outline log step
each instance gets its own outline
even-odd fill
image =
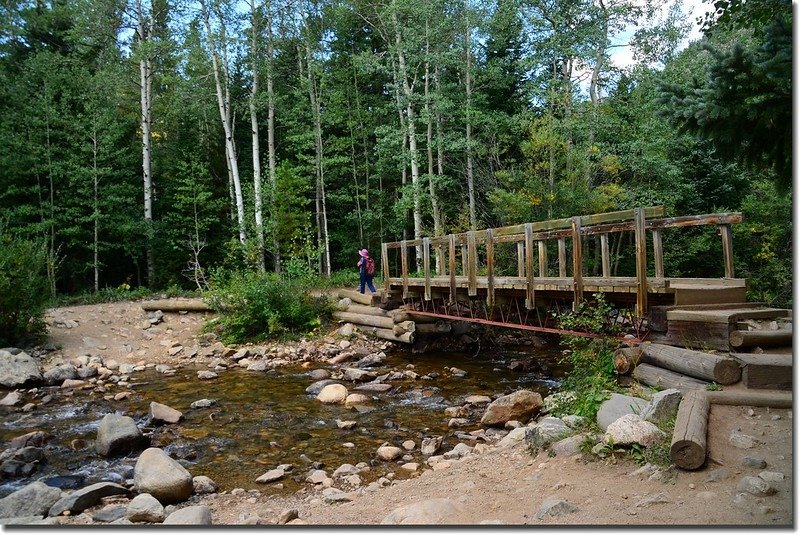
[[[730,332],[730,345],[735,348],[746,347],[774,347],[791,346],[793,332],[791,327],[775,330],[738,330]]]
[[[742,372],[738,361],[729,357],[707,353],[661,344],[650,343],[639,346],[642,352],[642,362],[656,366],[698,379],[715,382],[722,385],[734,384],[740,380]]]
[[[180,299],[170,299],[143,301],[141,304],[142,309],[146,311],[153,311],[160,310],[163,312],[178,312],[182,311],[191,312],[211,312],[213,311],[203,299],[199,298],[184,298]]]
[[[769,353],[753,354],[735,353],[731,355],[743,365],[742,380],[745,386],[750,389],[792,390],[792,374],[793,358],[792,354],[783,354]]]
[[[647,364],[639,364],[633,371],[633,377],[638,381],[649,386],[665,389],[674,388],[683,392],[700,389],[704,391],[708,383],[688,376]]]
[[[338,291],[338,297],[341,299],[348,298],[355,303],[372,306],[380,303],[382,298],[382,291],[380,290],[374,294],[366,293],[362,294],[355,290],[349,290],[343,289]]]

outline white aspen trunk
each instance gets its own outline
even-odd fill
[[[142,134],[142,164],[144,199],[144,216],[147,232],[146,259],[148,284],[152,284],[155,276],[155,265],[151,234],[153,217],[152,210],[152,199],[153,195],[151,158],[152,152],[152,137],[151,133],[152,115],[152,64],[146,53],[142,52],[144,56],[139,59],[140,79],[140,126]],[[137,0],[137,37],[139,44],[143,47],[153,33],[154,27],[154,21],[152,13],[147,17],[141,0]]]
[[[201,4],[209,41],[218,107],[224,131],[226,144],[226,159],[235,197],[236,213],[239,232],[239,239],[242,244],[246,241],[244,206],[233,133],[232,120],[229,100],[227,66],[220,66],[217,49],[210,21],[210,15],[205,0],[201,0]],[[221,73],[222,68],[226,71]]]
[[[272,216],[274,269],[277,274],[281,271],[281,261],[280,246],[277,234],[277,227],[276,214],[277,210],[276,201],[276,190],[277,186],[276,171],[275,130],[275,102],[273,84],[273,66],[274,54],[272,29],[273,21],[270,0],[268,0],[266,13],[267,17],[266,25],[267,37],[266,79],[267,91],[268,119],[268,162],[270,189],[270,203]]]
[[[99,199],[98,195],[99,191],[99,178],[97,157],[98,153],[97,127],[96,122],[96,117],[93,117],[92,145],[93,159],[93,260],[94,282],[94,291],[99,292]]]
[[[437,194],[435,188],[433,146],[433,116],[430,104],[431,97],[430,92],[430,60],[429,22],[426,16],[426,48],[425,81],[424,89],[425,95],[425,112],[427,123],[426,142],[427,140],[428,175],[429,193],[431,200],[432,215],[434,222],[434,235],[439,237],[442,233],[442,229],[441,218]],[[438,246],[435,250],[435,269],[437,274],[442,274],[442,249]]]
[[[465,36],[466,58],[465,88],[466,96],[466,169],[468,188],[470,225],[472,230],[476,230],[477,224],[475,201],[474,174],[473,170],[472,149],[471,99],[472,98],[471,67],[472,58],[471,47],[471,26],[469,20],[469,5],[468,0],[465,0],[465,11],[467,26]]]
[[[443,119],[441,111],[437,105],[436,110],[436,134],[437,156],[437,173],[440,177],[444,177],[444,163],[445,157],[444,153],[443,132]],[[436,89],[437,94],[441,95],[441,89],[439,68],[437,64],[434,69],[434,73]]]
[[[393,81],[395,89],[395,95],[396,105],[399,117],[400,128],[402,135],[402,155],[405,156],[408,146],[408,131],[406,127],[406,121],[403,107],[397,66],[394,55],[391,56]],[[403,157],[403,166],[401,172],[401,183],[404,187],[407,183],[407,170]],[[403,233],[403,240],[407,239],[407,231],[404,223],[408,213],[404,214]],[[382,192],[382,183],[381,190]]]
[[[592,72],[589,91],[591,100],[591,118],[588,136],[588,145],[590,150],[594,143],[595,131],[597,124],[597,110],[600,103],[599,86],[600,80],[600,76],[604,63],[605,53],[608,40],[608,16],[606,7],[603,0],[598,0],[601,9],[603,21],[601,41],[598,45],[595,58],[595,65]],[[588,185],[592,187],[592,173],[591,165],[587,165],[585,178]]]
[[[259,89],[258,80],[258,65],[259,51],[257,35],[258,30],[256,8],[256,0],[251,0],[251,29],[252,83],[249,104],[249,109],[251,122],[252,154],[254,189],[254,215],[258,254],[258,267],[261,272],[265,272],[265,254],[264,237],[262,189],[259,130],[256,103]]]

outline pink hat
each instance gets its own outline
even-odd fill
[[[366,258],[370,255],[369,254],[367,249],[362,249],[359,251],[359,255],[362,257]]]

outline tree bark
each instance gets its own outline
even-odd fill
[[[465,80],[466,106],[466,133],[466,169],[468,189],[470,226],[473,231],[477,229],[475,198],[474,176],[472,154],[472,120],[471,116],[472,96],[472,92],[471,71],[472,67],[471,34],[471,27],[469,19],[469,1],[465,0],[466,29],[465,36],[466,61]]]
[[[152,147],[151,125],[152,121],[152,65],[148,54],[145,48],[154,30],[154,18],[152,13],[146,14],[141,0],[136,1],[137,18],[136,36],[140,47],[139,69],[140,73],[140,124],[142,140],[142,165],[144,197],[144,216],[147,235],[146,240],[146,257],[148,284],[153,284],[155,276],[155,264],[152,240],[152,225],[153,221],[152,204],[153,191],[152,180],[152,167],[151,163]]]
[[[722,385],[728,385],[738,382],[741,378],[741,369],[737,361],[731,358],[659,344],[641,344],[643,362],[671,370],[700,379],[717,382]]]
[[[430,104],[431,99],[430,88],[430,60],[429,22],[426,16],[426,46],[425,83],[424,87],[425,95],[425,113],[427,124],[427,142],[426,146],[428,161],[428,175],[429,193],[431,200],[431,206],[434,223],[434,236],[442,236],[442,228],[441,217],[438,198],[435,188],[433,146],[433,115]],[[441,274],[443,265],[442,250],[438,246],[435,250],[435,269],[437,274]]]
[[[639,364],[633,371],[633,377],[641,383],[651,386],[662,388],[662,389],[673,388],[683,391],[701,389],[705,389],[708,383],[700,380],[654,366],[647,364]]]
[[[251,58],[252,82],[249,103],[249,107],[251,126],[252,153],[254,191],[254,214],[258,256],[257,267],[262,272],[266,271],[265,260],[264,228],[262,211],[263,209],[261,168],[260,145],[257,109],[256,103],[259,91],[258,62],[260,58],[260,52],[258,44],[258,24],[256,8],[256,0],[250,0],[251,14]]]
[[[670,460],[678,467],[689,470],[694,470],[701,467],[705,463],[706,457],[708,413],[711,406],[705,392],[695,391],[686,394],[680,403],[670,448]]]
[[[270,192],[270,211],[272,218],[273,265],[276,273],[281,272],[281,256],[280,245],[277,233],[277,216],[276,193],[277,185],[276,170],[277,166],[275,144],[275,100],[273,83],[274,50],[272,29],[273,23],[271,0],[268,0],[266,8],[267,53],[266,58],[266,74],[268,117],[267,131],[268,141],[268,161]]]

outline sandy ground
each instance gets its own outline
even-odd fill
[[[709,424],[709,462],[699,471],[665,470],[653,476],[635,473],[640,467],[629,459],[587,460],[580,456],[566,458],[550,457],[544,451],[533,457],[522,444],[504,449],[497,448],[453,462],[449,468],[423,471],[420,475],[370,492],[363,488],[349,493],[350,502],[326,504],[319,489],[309,489],[289,497],[272,497],[253,488],[191,498],[190,503],[210,506],[214,524],[274,523],[284,510],[297,509],[300,522],[310,525],[358,525],[379,524],[388,513],[400,506],[432,498],[449,498],[456,503],[460,511],[447,519],[448,523],[466,524],[595,525],[654,525],[671,526],[704,525],[749,525],[788,526],[793,524],[792,410],[748,407],[712,406]],[[147,317],[137,302],[59,308],[48,312],[50,343],[59,349],[49,354],[68,359],[91,351],[130,364],[185,362],[190,349],[201,346],[197,333],[207,314],[165,314],[164,322],[145,332],[142,327]],[[771,483],[778,492],[771,496],[758,497],[736,491],[741,477],[758,475],[763,470],[783,474],[783,479]],[[576,512],[558,517],[535,518],[544,499],[551,497],[565,499],[578,508]],[[757,438],[756,447],[740,450],[728,440],[734,430]],[[751,468],[742,464],[745,456],[764,458],[766,469]],[[82,524],[99,507],[69,521]],[[181,345],[185,350],[171,357],[169,349]]]

